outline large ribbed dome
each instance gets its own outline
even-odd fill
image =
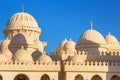
[[[40,27],[39,29],[38,24],[34,18],[34,17],[27,13],[23,12],[19,12],[19,13],[14,14],[9,20],[5,28],[5,30],[8,29],[23,29],[21,28],[25,29],[29,29],[32,30],[30,29],[40,31]]]
[[[88,43],[93,44],[91,43],[100,44],[106,44],[106,42],[104,38],[98,31],[91,29],[89,30],[88,30],[85,32],[83,34],[80,38],[78,42],[78,44],[90,44]]]

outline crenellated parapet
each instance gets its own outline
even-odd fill
[[[10,61],[12,62],[0,62],[0,66],[3,65],[32,65],[30,64],[35,65],[60,65],[60,61],[53,61],[48,63],[36,61],[37,62],[24,62],[14,61],[16,62]]]
[[[102,52],[91,53],[87,52],[85,53],[87,57],[86,56],[86,60],[91,61],[120,61],[120,52],[116,51],[117,52],[114,52],[110,51],[112,52],[108,51],[100,51]]]
[[[74,54],[77,55],[87,55],[87,52],[83,51],[78,51]]]
[[[56,62],[54,61],[50,63],[39,62],[38,61],[34,62],[33,63],[31,62],[26,63],[16,62],[11,62],[7,63],[3,62],[0,63],[0,70],[4,70],[7,71],[5,70],[9,71],[7,70],[12,71],[10,70],[15,71],[13,70],[22,71],[20,70],[24,71],[28,71],[26,70],[33,71],[60,71],[60,62],[58,61]]]
[[[65,60],[64,65],[73,66],[120,66],[120,62],[116,61],[117,62],[111,61],[112,62],[99,61],[86,61],[82,63],[75,63],[71,61],[66,61]]]
[[[120,62],[115,61],[117,62],[112,62],[98,61],[87,61],[83,63],[75,63],[71,61],[72,62],[66,61],[64,63],[64,71],[85,71],[98,72],[99,71],[100,72],[104,72],[113,71],[120,72],[120,67],[119,69],[120,65]]]
[[[100,51],[93,54],[94,53],[90,53],[86,51],[76,51],[78,52],[74,54],[81,55],[93,55],[93,56],[97,55],[98,56],[99,55],[104,56],[108,55],[106,56],[120,56],[120,52],[118,51]]]
[[[105,55],[110,56],[120,56],[120,52],[111,52],[113,51],[109,52],[105,51],[107,52],[100,52],[101,57],[102,56],[107,56]]]
[[[47,44],[46,40],[45,42],[44,40],[42,43],[44,47],[44,50],[46,48]]]

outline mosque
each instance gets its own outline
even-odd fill
[[[103,37],[102,34],[92,28],[92,23],[90,23],[90,29],[85,31],[79,38],[77,43],[76,43],[70,39],[70,40],[64,39],[56,49],[54,52],[49,55],[48,56],[45,52],[45,48],[47,47],[47,43],[43,41],[39,40],[39,35],[40,37],[41,30],[37,22],[32,15],[23,11],[21,12],[15,13],[8,21],[6,25],[3,30],[4,36],[5,34],[5,38],[0,44],[0,80],[120,80],[120,44],[116,38],[112,34],[108,33],[109,34],[105,36],[107,37]]]

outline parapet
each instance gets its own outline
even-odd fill
[[[17,70],[21,70],[26,71],[24,70],[35,71],[41,71],[39,70],[44,71],[60,71],[60,62],[58,61],[56,62],[54,61],[50,63],[46,63],[34,62],[30,62],[26,63],[20,62],[12,62],[6,63],[4,62],[0,63],[0,70],[11,70],[9,71],[13,70],[11,71]]]
[[[12,62],[1,62],[0,65],[60,65],[60,61],[54,61],[47,63],[37,61],[35,62],[22,62],[14,61],[16,62],[10,61]]]
[[[109,52],[107,51],[105,52],[100,52],[100,55],[104,56],[108,55],[106,56],[120,56],[120,52],[113,52],[115,51],[111,52],[113,51]]]
[[[73,72],[71,71],[82,72],[119,72],[120,68],[120,62],[112,62],[98,61],[87,61],[83,63],[76,63],[65,61],[67,62],[64,62],[63,66],[64,64],[64,69],[63,67],[64,71],[68,71],[71,72],[69,71]]]
[[[77,66],[75,65],[80,66],[120,66],[120,62],[116,61],[117,62],[113,62],[111,61],[112,62],[106,61],[86,61],[82,63],[75,63],[71,61],[64,61],[64,65],[71,66]]]
[[[74,54],[76,55],[87,55],[87,52],[83,51],[78,51],[78,52]]]

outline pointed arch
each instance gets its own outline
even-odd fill
[[[3,80],[2,76],[0,74],[0,80]]]
[[[94,75],[91,80],[102,80],[102,78],[98,75]]]
[[[110,80],[120,80],[120,77],[116,75],[112,76]]]
[[[43,74],[45,75],[42,75],[41,80],[50,80],[50,78],[47,74]]]
[[[75,76],[74,80],[84,80],[82,75],[79,74]]]
[[[23,74],[19,74],[15,76],[14,80],[29,80],[29,77],[27,75]]]

